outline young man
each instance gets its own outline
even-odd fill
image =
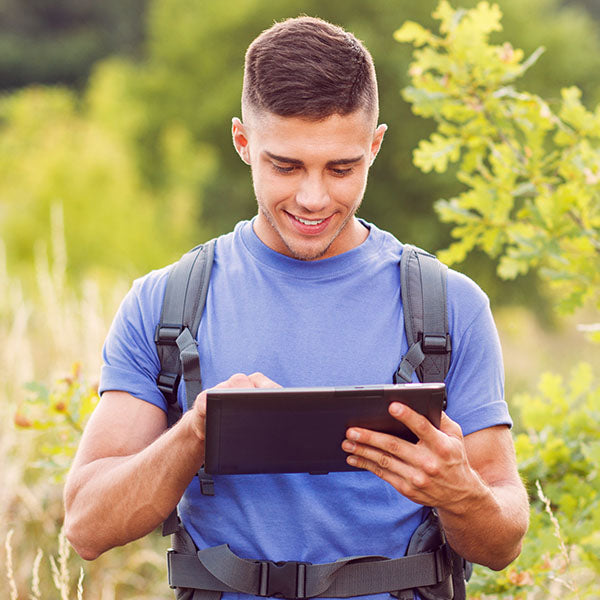
[[[449,322],[453,346],[451,367],[447,377],[448,405],[439,430],[410,409],[392,405],[391,412],[420,438],[416,445],[363,429],[350,429],[343,444],[349,462],[362,470],[317,477],[306,474],[215,477],[216,496],[202,496],[195,475],[204,462],[205,390],[176,425],[166,432],[165,399],[155,384],[159,368],[154,338],[170,266],[137,280],[119,310],[105,344],[101,386],[102,399],[86,429],[65,488],[66,534],[82,558],[93,559],[108,549],[148,534],[178,505],[183,524],[199,549],[226,544],[244,559],[325,563],[353,555],[403,556],[414,531],[435,506],[449,544],[464,558],[500,570],[518,555],[528,520],[527,497],[517,472],[507,409],[504,399],[501,354],[487,298],[471,280],[451,270],[448,277]],[[381,146],[386,126],[377,124],[378,106],[375,74],[370,54],[351,34],[318,19],[305,17],[278,23],[258,37],[247,51],[242,102],[242,120],[233,119],[234,148],[250,167],[259,211],[252,221],[239,223],[233,232],[218,239],[207,301],[197,338],[204,388],[388,384],[406,350],[398,264],[403,246],[393,236],[355,217],[365,190],[368,172]]]

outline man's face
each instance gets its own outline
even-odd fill
[[[282,117],[266,112],[250,114],[243,125],[237,118],[233,122],[233,136],[236,149],[244,161],[251,166],[254,189],[258,204],[258,215],[254,226],[256,234],[267,246],[280,253],[302,260],[312,260],[330,257],[348,251],[363,242],[369,232],[353,217],[361,203],[366,186],[368,170],[380,147],[387,126],[381,124],[375,131],[370,117],[361,110],[345,116],[333,115],[318,122],[295,117]]]

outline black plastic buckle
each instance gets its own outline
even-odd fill
[[[176,587],[173,582],[172,577],[172,556],[178,553],[172,548],[167,549],[167,566],[168,584],[171,589],[175,589]]]
[[[177,388],[179,384],[180,378],[180,374],[174,373],[160,372],[157,378],[157,387],[167,398],[174,393]]]
[[[421,347],[424,354],[445,354],[451,351],[451,343],[449,334],[424,334],[421,343]]]
[[[156,326],[154,340],[156,344],[175,346],[177,339],[182,332],[184,328],[181,324],[176,324],[160,323]]]
[[[275,597],[296,600],[306,598],[306,566],[312,564],[307,562],[285,561],[276,562],[268,561],[260,561],[259,586],[258,595],[265,597]]]
[[[449,570],[448,565],[451,565],[450,559],[447,548],[447,544],[444,544],[434,551],[434,557],[436,570],[436,574],[437,582],[439,583],[445,580],[449,575]]]

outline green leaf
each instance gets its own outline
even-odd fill
[[[438,134],[433,133],[429,141],[423,139],[414,153],[414,163],[425,172],[430,172],[432,169],[439,173],[445,172],[449,162],[455,162],[460,158],[461,141],[459,137],[448,138]]]
[[[529,265],[527,261],[522,259],[505,255],[501,257],[497,271],[498,275],[503,279],[509,280],[514,279],[519,275],[524,275],[529,269]]]
[[[467,12],[463,10],[455,11],[447,0],[441,0],[432,15],[436,19],[441,21],[440,28],[440,32],[447,33],[452,30],[464,15]]]
[[[490,5],[486,0],[478,3],[475,9],[468,11],[466,17],[463,22],[469,21],[471,28],[479,33],[486,35],[494,31],[502,31],[501,21],[502,13],[497,4]]]
[[[435,44],[435,38],[430,31],[426,29],[419,24],[412,21],[406,21],[402,26],[402,27],[394,32],[394,39],[399,42],[409,42],[418,47],[422,46],[428,43]]]

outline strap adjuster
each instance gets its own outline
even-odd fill
[[[165,395],[167,399],[174,393],[177,388],[179,384],[180,378],[180,374],[176,373],[160,372],[157,378],[157,386],[160,391]]]
[[[434,333],[436,334],[423,334],[421,346],[423,353],[428,354],[445,354],[451,351],[451,344],[450,335],[448,334]]]
[[[306,566],[312,564],[307,562],[285,561],[276,562],[270,561],[257,561],[260,566],[259,577],[259,586],[258,595],[264,597],[273,597],[284,598],[295,600],[306,598]]]
[[[156,344],[162,345],[177,346],[176,341],[177,339],[184,329],[183,325],[179,324],[160,323],[156,326],[154,340]]]
[[[173,568],[172,567],[172,559],[174,555],[178,554],[173,548],[169,548],[166,553],[167,561],[167,566],[168,584],[171,589],[176,589],[177,585],[173,582],[172,577]]]

